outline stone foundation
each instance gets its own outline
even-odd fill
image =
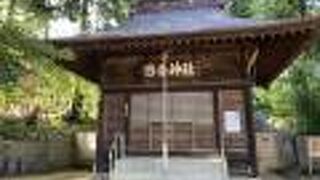
[[[72,148],[70,140],[62,140],[64,141],[44,142],[39,142],[17,141],[0,141],[0,175],[12,175],[28,173],[32,173],[50,171],[69,167],[73,164]]]

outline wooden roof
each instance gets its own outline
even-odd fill
[[[260,51],[257,62],[256,71],[256,82],[260,85],[268,85],[275,78],[304,50],[308,47],[318,34],[318,30],[320,25],[320,16],[310,16],[288,19],[265,21],[261,21],[250,19],[235,18],[209,8],[196,8],[192,9],[173,10],[155,13],[137,14],[130,19],[127,23],[120,27],[105,32],[89,35],[81,35],[74,37],[56,40],[59,43],[70,46],[79,54],[86,53],[86,57],[72,65],[72,70],[85,77],[93,81],[98,81],[99,63],[94,61],[97,52],[102,51],[108,55],[115,53],[122,54],[129,53],[146,53],[154,48],[163,49],[167,49],[173,46],[183,48],[192,44],[202,45],[205,44],[242,43],[247,42],[256,45]]]
[[[227,15],[220,11],[216,11],[211,8],[198,8],[196,9],[190,9],[178,10],[164,11],[159,13],[155,13],[137,14],[131,17],[126,24],[117,28],[112,29],[108,31],[90,35],[82,35],[75,38],[71,38],[70,40],[77,40],[82,41],[105,38],[111,39],[118,38],[133,38],[151,36],[171,35],[176,34],[185,34],[201,32],[206,31],[212,31],[240,29],[246,27],[255,27],[260,24],[254,20],[237,18],[231,17]]]

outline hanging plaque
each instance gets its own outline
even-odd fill
[[[226,80],[240,80],[242,77],[237,65],[239,61],[237,52],[234,52],[228,48],[228,51],[219,49],[211,49],[213,50],[195,52],[191,55],[188,53],[172,53],[166,61],[162,61],[161,57],[156,55],[152,56],[145,56],[141,55],[131,56],[117,56],[108,58],[102,65],[101,73],[103,73],[102,82],[104,89],[110,91],[130,91],[161,88],[162,79],[166,76],[170,88],[192,87],[205,86],[211,83],[222,83]]]
[[[167,64],[162,63],[158,64],[150,62],[147,63],[143,65],[143,74],[145,78],[165,77],[194,77],[196,73],[195,72],[195,67],[192,61],[185,62],[175,61],[176,62],[171,62]]]

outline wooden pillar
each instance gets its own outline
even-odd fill
[[[248,171],[250,176],[254,177],[258,176],[257,160],[256,155],[256,147],[255,128],[255,122],[253,116],[253,101],[252,88],[253,87],[249,86],[244,89],[245,109],[246,125],[247,129],[248,145],[248,153],[249,167]]]
[[[106,117],[107,111],[105,107],[106,105],[106,98],[105,94],[102,94],[99,106],[99,118],[98,127],[97,140],[96,159],[95,164],[96,162],[96,171],[98,174],[105,174],[109,173],[110,169],[109,164],[110,164],[109,153],[108,141],[107,134],[106,129],[107,131],[107,121]]]
[[[103,180],[108,180],[108,175],[111,169],[110,165],[112,160],[110,159],[109,154],[113,142],[116,134],[121,132],[123,124],[122,120],[124,120],[123,111],[124,100],[124,96],[120,94],[108,94],[104,93],[101,98],[100,108],[97,139],[96,162],[96,171],[99,175],[103,175]]]
[[[215,89],[213,92],[213,113],[214,119],[215,133],[216,147],[217,149],[219,154],[221,154],[221,137],[222,129],[220,119],[219,108],[220,110],[219,101],[219,90]]]

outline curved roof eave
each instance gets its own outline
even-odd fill
[[[222,39],[238,38],[246,40],[246,38],[258,38],[268,36],[274,37],[286,37],[280,35],[289,35],[290,38],[284,38],[287,39],[293,39],[293,43],[289,43],[288,47],[283,47],[281,40],[278,42],[282,48],[275,49],[273,46],[263,47],[269,49],[273,49],[273,53],[266,52],[264,56],[259,56],[260,60],[258,71],[257,84],[263,86],[267,86],[307,47],[305,44],[312,44],[310,42],[314,39],[313,37],[317,36],[320,28],[320,15],[312,15],[303,17],[278,20],[268,21],[255,21],[237,26],[209,27],[192,31],[175,31],[168,33],[168,32],[161,34],[150,34],[146,33],[142,34],[127,34],[119,35],[104,33],[93,35],[78,36],[70,38],[52,40],[55,42],[69,45],[74,48],[81,47],[87,47],[98,42],[99,46],[93,46],[98,48],[101,43],[104,47],[120,46],[127,47],[129,43],[133,44],[142,40],[143,47],[157,45],[157,40],[170,39],[174,40],[185,39],[191,39],[201,37],[216,39]],[[293,38],[297,38],[299,34],[311,34],[304,39],[296,41]],[[85,51],[90,51],[91,48],[79,48]],[[285,51],[280,52],[279,49],[284,49]]]

